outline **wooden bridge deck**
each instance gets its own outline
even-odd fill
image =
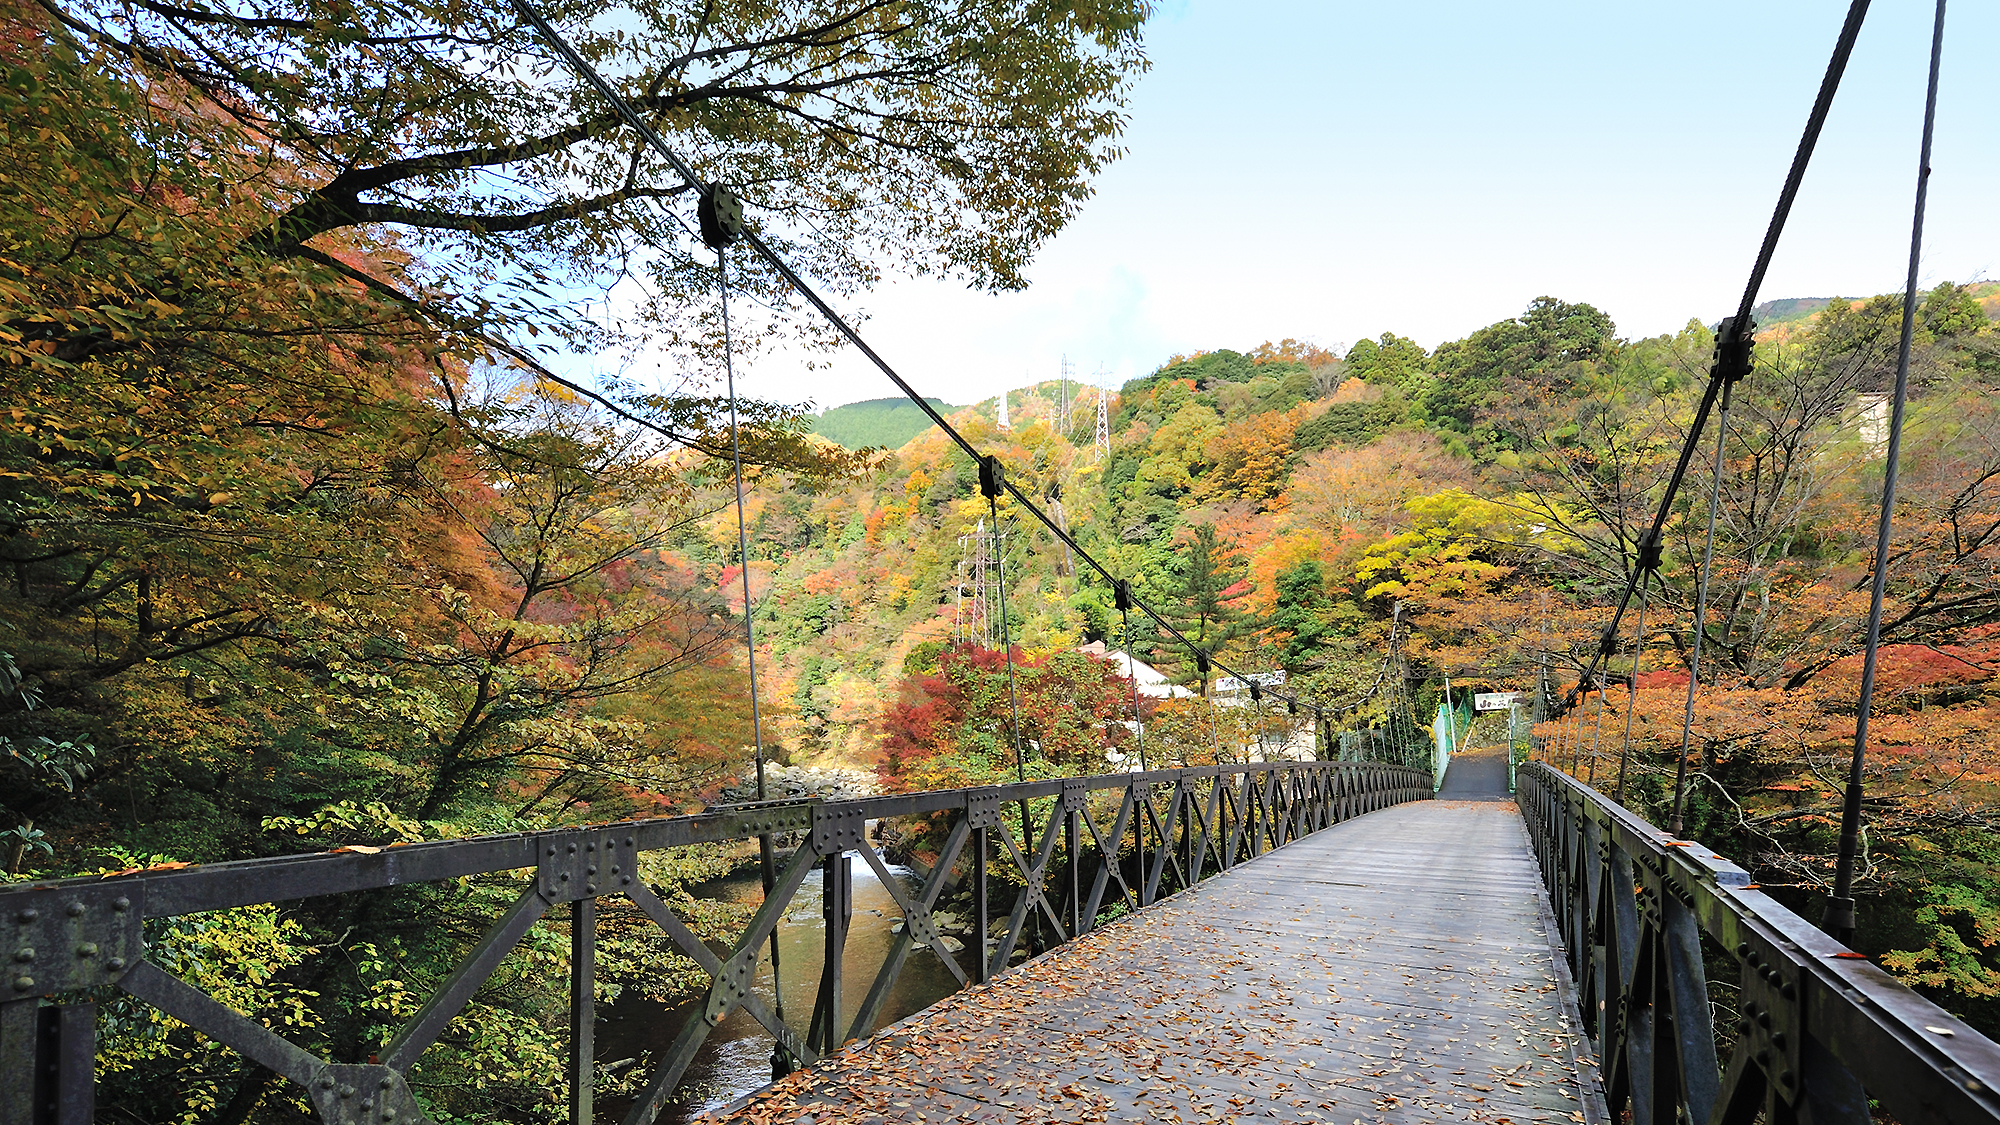
[[[1450,799],[1457,790],[1487,791],[1492,764],[1469,758],[1456,762],[1443,799],[1399,806],[1335,826],[1253,861],[937,1005],[708,1120],[735,1122],[1045,1122],[1273,1120],[1291,1122],[1581,1122],[1598,1120],[1593,1074],[1548,920],[1545,898],[1519,815],[1505,799]]]

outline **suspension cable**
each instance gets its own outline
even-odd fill
[[[727,245],[716,247],[718,283],[721,299],[725,372],[729,406],[732,467],[742,584],[750,704],[753,722],[753,741],[758,801],[766,800],[766,764],[761,732],[760,704],[756,671],[756,654],[752,605],[749,550],[744,495],[745,483],[741,449],[738,403],[733,372],[733,349],[728,297]],[[770,881],[772,873],[766,870],[766,882]]]
[[[984,458],[980,451],[874,349],[854,327],[753,230],[741,224],[739,210],[736,233],[796,292],[815,308],[838,333],[853,345],[948,437],[977,463]],[[561,59],[611,106],[619,118],[707,201],[728,193],[702,179],[623,96],[549,24],[530,0],[512,0],[512,5]],[[1025,492],[1009,481],[1002,481],[1004,489],[1027,512],[1110,584],[1115,584],[1118,578],[1088,552]],[[1218,669],[1240,678],[1243,674],[1212,657],[1135,595],[1134,605],[1185,648],[1213,660]],[[1280,693],[1281,697],[1298,703],[1295,693]]]
[[[1144,724],[1140,708],[1140,696],[1136,673],[1136,658],[1133,654],[1129,611],[1131,604],[1129,585],[1121,580],[1114,588],[1114,602],[1121,615],[1121,646],[1125,656],[1130,682],[1135,734],[1142,773],[1148,771],[1144,738]]]
[[[1700,679],[1700,663],[1705,632],[1706,611],[1711,579],[1716,529],[1721,502],[1721,487],[1725,461],[1725,447],[1734,378],[1723,383],[1716,433],[1716,441],[1703,554],[1700,566],[1689,659],[1689,677],[1670,825],[1672,835],[1679,836],[1684,832],[1684,807],[1692,726]]]
[[[1869,0],[1852,0],[1767,228],[1735,316],[1725,321],[1708,384],[1652,522],[1637,544],[1640,554],[1656,551],[1673,504],[1723,382],[1748,369],[1754,330],[1751,312],[1803,179],[1869,6]],[[1604,658],[1645,569],[1641,566],[1628,576],[1598,651],[1558,708],[1565,711]]]
[[[1619,761],[1616,795],[1617,803],[1624,804],[1627,772],[1631,745],[1634,715],[1636,711],[1636,696],[1645,640],[1645,618],[1649,598],[1651,573],[1642,576],[1635,634],[1633,662],[1629,677],[1623,737]]]
[[[1002,631],[1001,637],[1008,678],[1012,740],[1017,770],[1017,781],[1025,781],[1025,772],[1017,685],[1011,640],[1011,626],[1007,608],[1004,537],[997,512],[998,488],[986,493],[998,547],[996,551],[996,567]],[[982,459],[982,490],[987,487],[987,471],[997,475],[1001,471],[997,458]],[[1030,838],[1024,843],[1031,847],[1033,842]]]
[[[756,650],[744,492],[745,483],[741,449],[738,404],[733,371],[733,342],[728,299],[727,240],[718,228],[714,246],[717,256],[717,273],[723,331],[723,353],[729,406],[732,473],[743,594],[748,686],[753,728],[753,742],[757,800],[767,801],[766,768],[756,666]],[[759,864],[762,887],[768,897],[776,883],[775,841],[770,833],[759,835]],[[770,938],[774,1007],[778,1020],[784,1020],[779,929],[774,925]],[[775,1044],[771,1061],[774,1078],[791,1071],[796,1063],[782,1043]]]
[[[997,455],[978,458],[981,492],[988,498],[996,545],[995,560],[1000,607],[1002,648],[1008,677],[1010,728],[1018,781],[1026,781],[1018,694],[1006,594],[1004,537],[997,511],[997,500],[1005,472]],[[1031,852],[1035,846],[1028,803],[1024,798],[1019,804],[1023,850]]]
[[[1590,762],[1586,779],[1586,784],[1594,785],[1595,775],[1595,768],[1599,761],[1606,706],[1607,686],[1603,676],[1599,675],[1596,679],[1597,699],[1597,716],[1591,746]]]
[[[1825,910],[1822,927],[1844,944],[1851,943],[1856,925],[1853,894],[1854,870],[1857,862],[1866,748],[1875,682],[1898,478],[1901,431],[1904,424],[1925,211],[1947,0],[1937,0],[1933,31],[1911,237],[1881,503],[1877,530],[1862,680],[1859,692],[1855,735],[1846,785],[1833,891]]]

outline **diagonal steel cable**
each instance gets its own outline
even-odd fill
[[[1689,676],[1669,832],[1679,837],[1684,830],[1683,819],[1692,725],[1700,681],[1700,663],[1705,636],[1706,612],[1711,580],[1717,521],[1721,504],[1721,490],[1733,380],[1724,383],[1720,403],[1703,553],[1700,565],[1689,660]]]
[[[1656,560],[1665,524],[1723,385],[1739,377],[1747,364],[1753,326],[1751,312],[1818,141],[1869,6],[1869,0],[1852,0],[1838,37],[1734,317],[1724,323],[1723,337],[1718,340],[1716,361],[1694,419],[1650,525],[1636,545],[1641,562],[1628,577],[1596,653],[1557,708],[1565,712],[1602,662],[1615,648],[1615,636],[1650,558]]]
[[[651,124],[551,25],[530,0],[511,0],[513,7],[567,66],[597,92],[623,121],[680,176],[706,198],[715,190],[671,147]],[[816,309],[836,331],[865,356],[895,386],[976,463],[983,459],[982,453],[873,348],[850,323],[753,230],[745,226],[740,236],[788,285]],[[1003,488],[1054,537],[1078,556],[1108,583],[1117,583],[1116,575],[1087,552],[1077,540],[1015,484],[1007,480]],[[1208,659],[1217,669],[1241,678],[1243,674],[1207,653],[1135,594],[1133,604],[1183,647]],[[1280,692],[1280,697],[1294,703],[1302,702],[1293,694]]]

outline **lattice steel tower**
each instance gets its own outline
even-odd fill
[[[1107,394],[1101,383],[1097,388],[1094,440],[1096,460],[1101,461],[1109,454],[1110,442],[1108,420]]]
[[[954,639],[990,648],[1000,624],[992,619],[997,603],[1004,535],[987,529],[982,517],[973,533],[958,538],[962,554],[959,562],[954,615]]]
[[[1075,405],[1070,393],[1070,386],[1073,379],[1073,366],[1067,356],[1062,356],[1060,364],[1060,372],[1055,402],[1054,430],[1066,436],[1070,428],[1070,415]]]

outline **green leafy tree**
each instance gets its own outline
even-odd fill
[[[1331,619],[1334,609],[1333,601],[1327,596],[1325,569],[1317,559],[1307,559],[1279,572],[1276,577],[1275,606],[1267,627],[1280,646],[1278,663],[1291,675],[1295,676],[1306,670],[1329,640],[1333,630]]]
[[[1462,340],[1441,345],[1432,359],[1439,378],[1426,389],[1421,401],[1430,420],[1436,425],[1469,433],[1485,419],[1493,403],[1509,382],[1531,384],[1517,393],[1561,393],[1579,378],[1582,370],[1608,356],[1617,346],[1614,323],[1604,313],[1587,304],[1573,304],[1545,296],[1536,298],[1520,317],[1485,327]]]
[[[1430,374],[1430,358],[1423,347],[1412,340],[1385,331],[1378,340],[1363,339],[1350,348],[1344,360],[1345,375],[1371,383],[1399,388],[1411,398],[1419,397],[1434,379]]]
[[[711,343],[717,331],[712,255],[689,232],[694,186],[683,181],[506,3],[378,5],[257,0],[225,10],[157,2],[126,4],[50,3],[43,33],[83,57],[102,47],[153,82],[182,91],[227,125],[237,151],[256,158],[230,169],[199,161],[231,193],[259,198],[217,247],[224,261],[311,263],[417,299],[437,324],[488,331],[528,331],[589,352],[647,342],[668,350]],[[1023,266],[1090,195],[1090,178],[1118,155],[1125,96],[1144,63],[1139,40],[1143,3],[1041,5],[1020,0],[968,0],[916,7],[764,0],[722,6],[690,0],[636,0],[620,4],[544,3],[542,13],[710,181],[733,187],[766,241],[837,291],[872,285],[887,262],[1003,290],[1024,286]],[[182,288],[163,278],[51,325],[61,359],[131,344],[118,324],[164,315],[151,302],[175,305]],[[380,231],[413,253],[394,271],[358,269],[339,255],[343,241]],[[626,317],[576,317],[573,299],[638,276],[642,294]],[[795,308],[783,281],[746,257],[738,279],[780,309]],[[127,229],[110,212],[90,234]]]

